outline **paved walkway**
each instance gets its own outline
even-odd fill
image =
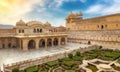
[[[69,43],[66,45],[57,47],[49,48],[42,48],[38,50],[34,49],[28,51],[24,51],[17,49],[0,49],[0,67],[4,64],[11,64],[12,63],[21,61],[31,59],[40,57],[52,54],[56,52],[59,52],[67,50],[71,50],[77,48],[81,48],[79,47],[84,48],[90,46],[90,45],[83,44],[73,43]]]

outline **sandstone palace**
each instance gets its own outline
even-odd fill
[[[51,26],[51,24],[47,22],[44,24],[38,21],[31,21],[26,23],[22,20],[18,21],[13,29],[0,29],[0,48],[18,48],[24,50],[26,50],[34,48],[38,49],[41,48],[45,48],[59,45],[63,45],[67,43],[68,42],[74,42],[79,43],[90,44],[102,46],[106,48],[120,48],[120,14],[116,14],[104,16],[92,18],[85,19],[84,20],[83,15],[81,12],[76,14],[72,13],[69,14],[66,19],[66,28],[61,26],[59,27],[55,27]]]
[[[12,29],[0,29],[0,48],[16,48],[24,50],[32,49],[33,47],[33,49],[36,48],[36,49],[43,48],[51,47],[56,46],[62,45],[66,44],[67,40],[67,34],[63,32],[65,29],[65,28],[61,26],[59,27],[55,27],[51,26],[51,24],[47,22],[44,24],[38,21],[31,21],[27,23],[26,23],[22,20],[21,20],[17,22],[15,27]],[[60,32],[57,32],[58,31]]]
[[[71,42],[85,43],[92,44],[100,45],[104,47],[111,48],[120,48],[120,14],[116,14],[104,16],[92,18],[85,19],[84,20],[83,15],[81,12],[76,14],[71,13],[67,16],[66,21],[66,29],[67,29],[69,34],[68,37],[68,41]]]

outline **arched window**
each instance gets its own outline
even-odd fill
[[[36,33],[36,29],[34,29],[33,32]]]
[[[42,32],[42,29],[40,29],[40,32]]]
[[[37,31],[38,32],[40,32],[38,28]]]
[[[21,33],[21,30],[19,30],[19,33]]]
[[[22,33],[24,33],[24,30],[22,30]]]
[[[104,27],[105,26],[101,25],[101,29],[104,29]]]

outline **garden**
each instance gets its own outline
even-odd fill
[[[120,55],[120,51],[118,50],[101,49],[100,49],[97,49],[89,51],[82,53],[79,52],[81,51],[77,51],[75,55],[71,54],[72,53],[68,54],[68,56],[61,59],[60,59],[53,61],[48,62],[41,65],[34,66],[24,69],[26,70],[21,70],[21,71],[17,68],[15,68],[11,71],[14,72],[53,72],[53,70],[59,67],[61,67],[64,71],[62,72],[79,72],[79,65],[83,64],[82,63],[82,60],[86,60],[95,59],[95,58],[104,60],[109,61],[113,61],[117,59],[118,59],[118,63],[120,63],[120,58],[119,60]],[[90,68],[93,72],[96,72],[97,70],[97,68],[95,66],[91,65],[90,65],[86,68]],[[112,67],[118,70],[119,68],[113,65],[112,66]],[[83,72],[85,72],[84,70]]]

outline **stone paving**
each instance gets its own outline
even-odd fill
[[[35,58],[46,56],[54,53],[63,51],[68,50],[72,50],[78,48],[84,48],[89,46],[91,45],[83,44],[73,43],[69,43],[63,46],[59,46],[50,48],[41,48],[37,50],[36,49],[32,49],[28,51],[24,51],[17,49],[6,49],[8,48],[4,49],[0,49],[0,66],[1,68],[3,64],[11,64],[12,63],[21,61]]]

